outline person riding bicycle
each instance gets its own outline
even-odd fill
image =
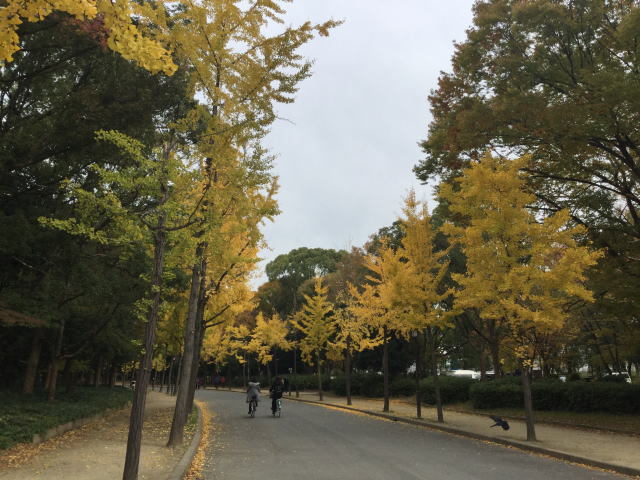
[[[255,381],[255,379],[251,379],[248,384],[247,394],[246,398],[246,402],[249,403],[249,414],[251,414],[251,407],[250,402],[255,399],[256,407],[259,401],[260,387],[260,383]]]
[[[272,399],[272,412],[275,416],[277,409],[277,401],[282,398],[284,390],[284,380],[280,377],[276,377],[273,384],[270,388],[270,395]]]

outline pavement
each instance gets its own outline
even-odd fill
[[[489,428],[494,422],[485,415],[447,411],[445,406],[444,416],[445,424],[438,423],[435,408],[422,406],[422,420],[416,420],[416,407],[405,399],[391,399],[389,417],[412,421],[431,428],[441,428],[449,432],[491,441],[572,461],[614,470],[633,476],[640,476],[640,435],[630,435],[621,433],[539,423],[536,426],[537,442],[526,441],[526,426],[524,421],[509,419],[510,428],[507,432],[499,428]],[[382,414],[383,399],[354,398],[351,408],[374,414]],[[347,407],[345,398],[325,393],[323,402],[319,402],[317,392],[300,392],[300,400],[323,403],[343,408]]]
[[[0,480],[114,480],[122,477],[126,447],[130,408],[126,408],[108,414],[102,418],[37,445],[22,444],[0,453]],[[184,445],[172,449],[165,446],[168,438],[175,401],[175,397],[149,390],[146,403],[139,480],[157,480],[166,478],[178,463],[186,450],[193,432],[186,434]]]
[[[197,392],[197,398],[205,403],[214,416],[214,431],[203,473],[203,479],[237,480],[263,478],[293,479],[302,477],[309,480],[334,479],[389,479],[470,480],[605,479],[627,478],[612,472],[590,468],[496,444],[395,421],[377,418],[361,412],[343,410],[331,404],[337,397],[327,398],[324,405],[292,401],[286,395],[281,418],[271,417],[269,398],[262,398],[255,419],[247,415],[244,393],[207,390]],[[358,399],[354,403],[360,408],[377,408],[375,401]],[[448,425],[464,423],[463,418],[446,414]],[[476,428],[489,429],[490,423],[479,416]],[[508,434],[517,439],[523,434],[517,424]],[[392,408],[397,416],[404,408],[396,400]],[[638,439],[633,439],[636,447],[629,457],[632,462],[638,451]],[[540,438],[547,439],[551,434],[541,427]]]

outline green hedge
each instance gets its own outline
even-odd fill
[[[31,442],[34,434],[42,433],[51,428],[78,419],[90,416],[110,408],[121,408],[132,398],[132,391],[118,387],[110,388],[78,387],[75,392],[70,394],[59,393],[56,400],[48,403],[44,392],[40,392],[30,396],[22,395],[12,392],[0,392],[0,449],[5,449],[17,443],[26,442]]]
[[[469,393],[470,387],[479,381],[468,378],[461,378],[445,376],[439,376],[438,381],[440,388],[441,397],[443,404],[447,404],[465,402],[469,400]],[[436,403],[435,394],[434,378],[430,377],[421,381],[420,384],[422,399],[424,403],[432,405]]]
[[[602,412],[622,414],[631,414],[640,413],[640,385],[633,385],[625,383],[599,382],[584,382],[580,381],[563,383],[557,380],[544,380],[532,382],[532,393],[534,410],[561,410],[583,412]],[[500,408],[522,408],[523,404],[522,386],[512,382],[497,381],[480,382],[472,386],[470,390],[470,398],[474,407],[479,409]]]

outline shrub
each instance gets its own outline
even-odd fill
[[[474,408],[483,409],[503,407],[521,407],[523,403],[522,391],[520,386],[511,382],[504,382],[500,380],[479,382],[471,386],[469,390],[469,397]]]
[[[554,380],[539,380],[532,383],[533,408],[539,410],[560,410],[584,412],[602,412],[618,414],[629,414],[640,413],[640,385],[632,385],[625,383],[595,382],[584,382],[578,381],[565,383]],[[473,385],[470,390],[470,398],[474,407],[479,409],[500,408],[523,408],[523,393],[520,385],[506,381],[496,380],[497,381],[481,382]]]
[[[470,386],[479,382],[469,378],[462,378],[443,376],[438,377],[442,402],[446,404],[465,402],[469,399],[469,392]],[[423,402],[432,405],[436,403],[435,394],[434,378],[430,377],[420,382],[421,393]]]
[[[393,380],[390,384],[390,395],[395,396],[409,396],[415,394],[416,386],[414,378],[406,377],[400,377]]]
[[[123,407],[127,402],[131,400],[132,394],[130,390],[119,387],[112,388],[78,387],[74,393],[68,394],[60,392],[54,402],[47,402],[45,392],[39,392],[31,396],[27,396],[9,392],[0,392],[0,449],[4,449],[21,442],[30,442],[35,434],[43,433],[50,428],[78,419],[96,414],[106,409]]]

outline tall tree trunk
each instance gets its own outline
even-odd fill
[[[65,366],[63,372],[63,377],[65,388],[66,393],[72,393],[74,389],[75,384],[74,379],[74,375],[72,371],[73,364],[74,360],[71,358],[65,362]]]
[[[41,328],[36,328],[33,334],[30,354],[27,363],[23,381],[23,386],[22,390],[23,394],[32,394],[34,391],[37,374],[37,369],[42,349],[43,331]]]
[[[173,373],[175,362],[175,355],[171,357],[167,379],[166,386],[165,390],[168,395],[172,392],[170,391],[172,384]]]
[[[322,377],[322,370],[321,363],[320,354],[319,350],[316,350],[317,370],[318,374],[318,378],[319,400],[323,401]]]
[[[296,395],[297,398],[299,398],[299,391],[297,373],[297,347],[294,346],[294,351],[293,349],[294,355],[293,361],[294,369],[294,383]]]
[[[527,437],[527,441],[537,441],[535,429],[533,413],[533,409],[530,374],[531,376],[531,368],[521,365],[521,371],[524,400],[525,417],[526,421]]]
[[[347,395],[347,405],[352,405],[351,386],[352,363],[351,360],[351,340],[350,336],[347,336],[346,344],[345,367],[346,397]]]
[[[383,327],[383,396],[384,394],[383,412],[388,412],[390,408],[389,407],[389,340],[387,327]]]
[[[195,392],[199,369],[201,352],[205,331],[203,322],[198,321],[198,325],[196,343],[196,348],[194,352],[194,356],[192,365],[192,369],[189,387],[189,393],[187,403],[187,416],[193,410]]]
[[[495,378],[500,378],[503,376],[502,367],[500,359],[500,342],[496,331],[495,322],[491,321],[489,328],[489,346],[493,365],[494,373]]]
[[[437,341],[438,330],[435,328],[428,328],[425,332],[427,342],[429,346],[434,378],[434,386],[437,415],[437,421],[441,423],[444,422],[442,401],[439,378],[437,348],[438,339]]]
[[[487,370],[486,365],[486,359],[484,345],[481,343],[479,347],[479,359],[480,377],[480,381],[484,381],[487,379],[486,370]]]
[[[193,401],[196,390],[196,383],[198,379],[198,369],[200,365],[200,352],[202,349],[202,342],[204,338],[204,313],[206,306],[207,300],[206,272],[207,264],[204,259],[204,255],[207,245],[206,243],[200,243],[196,249],[196,256],[200,261],[198,272],[199,276],[198,287],[196,294],[195,317],[195,321],[192,340],[193,342],[188,377],[184,386],[184,390],[186,397],[183,405],[180,405],[183,411],[178,412],[178,402],[180,399],[180,392],[183,388],[182,381],[178,393],[178,397],[171,427],[171,432],[169,439],[168,446],[173,446],[182,443],[184,436],[184,426],[186,425],[189,414],[193,408]],[[183,369],[182,380],[186,374],[185,365],[183,365]],[[176,418],[180,414],[183,418]],[[174,428],[180,430],[174,432]]]
[[[421,411],[421,404],[422,402],[420,385],[422,357],[421,340],[419,333],[415,335],[416,345],[416,359],[415,380],[416,402],[416,414],[417,418],[422,418]]]
[[[112,389],[115,385],[118,367],[116,360],[112,360],[110,368],[109,379],[109,388]]]
[[[160,215],[157,227],[154,233],[154,260],[151,281],[152,302],[147,315],[147,322],[143,344],[144,352],[141,363],[136,375],[136,385],[130,419],[125,462],[123,473],[123,480],[137,480],[139,467],[141,440],[147,391],[152,364],[158,314],[160,308],[161,298],[162,276],[164,264],[164,256],[166,244],[165,215]]]
[[[187,408],[188,404],[189,390],[192,373],[192,368],[196,346],[197,324],[198,307],[203,264],[204,245],[201,241],[196,247],[195,260],[192,270],[191,288],[190,292],[187,318],[185,323],[184,338],[184,347],[182,365],[182,371],[180,376],[177,396],[171,429],[167,446],[176,446],[182,444],[184,433],[184,427],[188,414]]]
[[[104,358],[101,354],[98,358],[94,379],[94,387],[99,387],[102,383],[102,371],[104,368]]]
[[[63,318],[61,321],[60,327],[53,355],[52,354],[50,376],[47,392],[47,397],[48,401],[53,401],[55,398],[57,381],[58,373],[58,360],[61,354],[66,320]]]

